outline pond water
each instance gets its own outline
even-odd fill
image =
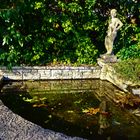
[[[70,136],[77,136],[91,140],[95,139],[111,140],[117,140],[121,139],[124,140],[135,140],[140,139],[140,125],[139,118],[133,115],[130,111],[120,107],[111,101],[111,98],[115,97],[118,94],[123,92],[121,91],[110,83],[106,81],[96,80],[61,80],[59,81],[33,81],[17,82],[13,82],[4,86],[1,92],[0,98],[6,106],[7,106],[14,112],[18,114],[24,118],[41,126],[44,128],[50,129],[59,132],[61,132]]]

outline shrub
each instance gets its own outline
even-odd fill
[[[140,58],[136,59],[129,59],[121,61],[115,64],[114,63],[114,68],[118,75],[127,80],[134,82],[140,82]]]

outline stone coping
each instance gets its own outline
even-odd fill
[[[41,67],[36,66],[32,67],[13,67],[12,70],[9,70],[5,67],[0,67],[0,72],[6,79],[19,80],[53,80],[58,79],[56,80],[63,79],[88,79],[99,78],[100,76],[100,72],[101,68],[99,66],[95,67],[87,67],[85,66],[75,67],[61,66],[63,67],[56,66],[52,67],[48,66],[43,66]]]
[[[0,67],[0,73],[1,77],[0,78],[4,77],[4,79],[11,80],[61,80],[66,79],[70,80],[75,79],[97,79],[106,80],[112,83],[121,89],[126,92],[130,92],[132,93],[140,96],[140,88],[135,88],[136,86],[135,84],[129,81],[123,80],[125,79],[120,79],[116,74],[116,73],[112,67],[111,68],[111,63],[107,63],[101,60],[103,59],[99,58],[98,61],[99,66],[94,67],[92,66],[80,66],[76,67],[72,66],[36,66],[30,67],[32,66],[13,67],[12,70],[9,70],[5,67]],[[133,89],[131,91],[127,89],[129,89],[129,87],[132,87]]]
[[[45,69],[50,70],[55,69],[53,70],[57,69],[55,70],[62,69],[62,70],[65,69],[71,70],[76,69],[95,69],[93,70],[97,69],[96,70],[101,68],[98,66],[16,66],[12,67],[13,70],[18,69],[16,70],[20,70],[24,69],[22,70],[28,69],[41,70],[45,70],[43,69],[47,70]],[[7,67],[3,66],[4,67],[0,67],[0,70],[8,70]]]

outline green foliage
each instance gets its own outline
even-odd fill
[[[76,0],[70,1],[65,1],[61,0],[56,1],[54,0],[50,2],[48,1],[26,1],[20,0],[22,1],[11,1],[11,3],[6,2],[2,3],[3,6],[0,12],[0,20],[5,24],[1,24],[3,30],[0,33],[0,37],[2,40],[0,56],[1,60],[0,65],[19,65],[23,64],[30,65],[45,65],[51,62],[58,61],[68,63],[95,63],[96,59],[91,59],[97,57],[97,50],[92,39],[89,35],[89,30],[86,34],[87,29],[93,30],[94,23],[93,23],[95,16],[92,11],[94,6],[95,0],[88,0],[84,2],[80,2]],[[84,55],[81,50],[79,50],[80,46],[84,48]],[[82,42],[79,41],[82,36]],[[86,44],[86,46],[82,45]],[[86,20],[89,19],[89,21]]]
[[[118,51],[117,56],[121,59],[123,60],[131,58],[140,58],[140,27],[134,22],[136,22],[135,20],[137,19],[130,19],[132,20],[131,22],[133,23],[131,23],[125,27],[123,32],[122,33],[122,37],[119,39],[122,40],[122,44],[123,47]],[[120,45],[121,45],[121,44],[117,43]]]
[[[78,57],[78,59],[77,59],[79,63],[84,64],[94,64],[96,60],[97,56],[97,52],[98,52],[96,48],[94,48],[96,47],[90,44],[92,44],[90,39],[85,37],[81,37],[79,40],[78,46],[76,52],[76,53]]]
[[[119,75],[120,76],[125,79],[133,82],[139,82],[140,80],[140,59],[127,59],[129,60],[124,60],[120,62],[115,64],[114,66],[115,70]]]
[[[118,33],[117,40],[115,43],[114,50],[115,54],[117,53],[118,57],[122,59],[135,58],[139,57],[140,32],[139,21],[139,4],[137,0],[133,1],[133,0],[126,1],[126,0],[119,1],[107,0],[98,0],[100,1],[92,0],[66,0],[68,1],[60,0],[54,0],[48,1],[34,0],[30,1],[26,0],[12,0],[10,1],[2,1],[0,7],[0,26],[1,24],[0,33],[0,65],[8,66],[25,64],[26,65],[46,65],[46,64],[58,61],[59,62],[68,64],[73,63],[88,64],[92,64],[96,63],[98,55],[105,52],[104,40],[106,33],[108,20],[109,16],[109,12],[111,8],[117,8],[119,15],[118,15],[124,24],[122,30]]]
[[[123,48],[118,52],[117,56],[122,60],[126,60],[132,58],[130,59],[140,58],[140,44],[136,44],[132,45],[127,47],[128,48]]]

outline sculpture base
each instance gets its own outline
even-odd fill
[[[97,61],[98,65],[102,67],[104,65],[107,63],[117,63],[118,61],[117,57],[115,55],[103,54],[99,56],[101,57],[97,59]]]
[[[101,60],[102,58],[104,62],[107,63],[114,63],[118,62],[117,57],[115,55],[103,54],[101,56],[100,54]]]

